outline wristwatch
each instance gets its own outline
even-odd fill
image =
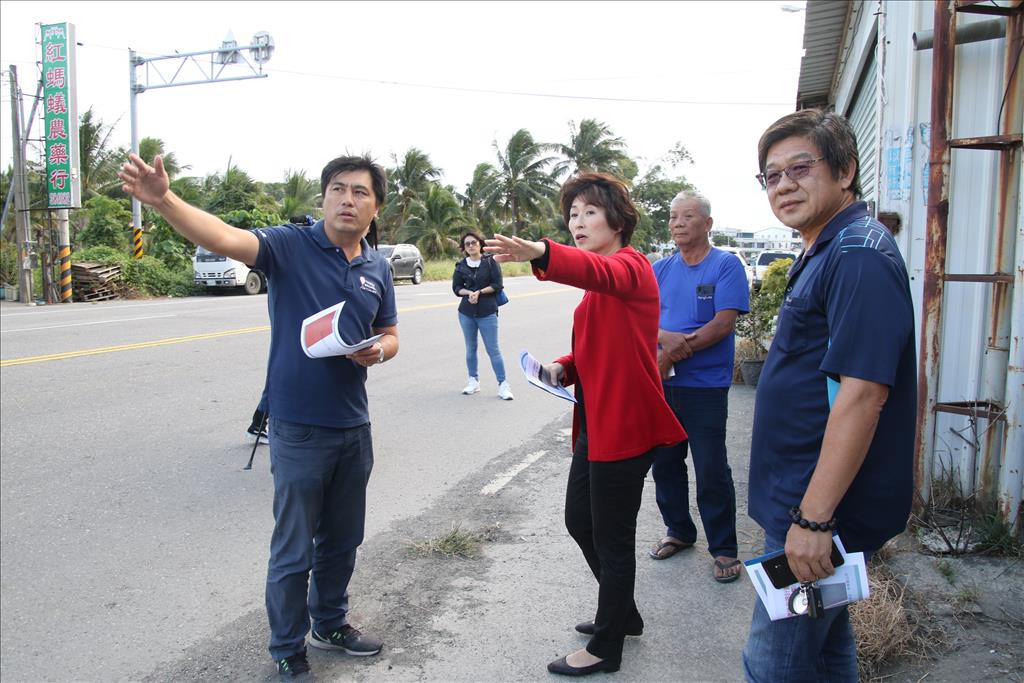
[[[383,345],[381,343],[380,347],[378,359],[377,363],[380,364],[384,362],[385,362],[385,353]]]

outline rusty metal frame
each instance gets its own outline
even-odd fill
[[[950,150],[948,143],[948,133],[952,127],[954,44],[956,13],[947,0],[936,0],[934,10],[932,64],[931,135],[930,139],[925,251],[922,298],[921,346],[919,358],[917,425],[915,452],[915,483],[920,496],[915,498],[918,506],[930,500],[932,467],[935,435],[935,407],[938,402],[939,369],[943,297],[945,278],[949,200],[949,172]]]
[[[997,500],[1002,514],[1012,527],[1021,528],[1021,487],[1024,480],[1024,426],[1022,420],[1024,393],[1024,317],[1017,308],[1024,297],[1023,231],[1020,227],[1022,131],[1024,123],[1020,46],[1024,39],[1024,14],[1021,0],[1000,6],[984,5],[1007,16],[1003,118],[997,135],[956,139],[948,139],[952,127],[957,11],[979,12],[982,7],[973,0],[935,0],[932,74],[931,135],[922,313],[922,331],[919,373],[915,473],[920,505],[929,501],[937,412],[969,415],[995,422],[999,428],[987,430],[980,469],[982,496]],[[992,257],[993,272],[986,274],[948,274],[946,270],[950,184],[951,148],[994,150],[1000,152]],[[946,282],[978,282],[991,284],[992,292],[980,391],[984,394],[978,401],[939,402],[939,391],[944,289]]]

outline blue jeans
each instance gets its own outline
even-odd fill
[[[503,360],[498,343],[498,323],[497,314],[476,318],[459,313],[459,321],[465,338],[467,372],[470,377],[478,378],[477,345],[477,333],[483,338],[485,349],[488,353],[493,370],[499,384],[506,380],[505,370]]]
[[[271,633],[270,652],[275,661],[303,651],[311,620],[316,631],[329,633],[347,623],[348,599],[347,587],[354,568],[357,548],[363,540],[365,515],[366,488],[373,465],[373,455],[369,424],[343,429],[307,425],[270,418],[270,456],[274,487],[273,509],[275,520],[266,585],[266,605]]]
[[[771,621],[760,599],[756,598],[748,640],[743,651],[744,674],[750,683],[776,683],[819,682],[840,683],[859,681],[855,641],[849,618],[848,606],[826,609],[824,618],[814,619],[804,616]],[[771,538],[766,535],[765,554],[784,549],[785,540]],[[866,561],[870,554],[865,553]]]
[[[665,385],[665,399],[688,434],[688,440],[676,445],[657,449],[652,472],[656,487],[656,499],[669,536],[688,543],[696,542],[697,531],[690,513],[686,456],[691,451],[696,483],[696,499],[710,554],[714,557],[737,557],[735,488],[727,458],[726,443],[726,425],[728,414],[728,388],[700,388],[676,387]]]

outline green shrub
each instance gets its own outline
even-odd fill
[[[124,270],[132,259],[131,255],[120,249],[116,249],[109,246],[92,246],[73,253],[71,255],[72,263],[81,262],[97,263],[105,265],[111,265],[115,264],[120,265]]]
[[[100,195],[90,198],[85,204],[86,226],[78,232],[76,242],[78,247],[86,247],[103,245],[122,249],[126,249],[129,244],[128,233],[130,228],[132,216],[129,203],[125,200],[116,200]]]
[[[793,259],[780,259],[770,264],[767,270],[760,290],[751,294],[749,312],[739,317],[736,325],[737,335],[752,342],[755,359],[766,358],[768,346],[773,335],[775,320],[782,303],[787,283],[787,273]]]
[[[120,265],[122,270],[119,288],[127,294],[134,292],[142,295],[183,297],[195,294],[194,278],[190,262],[187,266],[171,269],[154,256],[146,256],[137,260],[122,251],[106,246],[94,246],[72,254],[72,263],[92,262],[104,265]]]
[[[195,294],[194,277],[190,267],[188,270],[171,270],[157,258],[150,256],[143,256],[140,260],[131,260],[122,272],[122,279],[124,286],[152,296],[172,296],[181,297]]]
[[[11,242],[0,242],[0,284],[9,285],[14,285],[18,279],[18,257],[17,248],[15,244]]]
[[[175,271],[189,267],[191,263],[194,246],[172,228],[161,216],[151,224],[149,229],[145,233],[144,254],[156,257],[164,263],[170,270]]]

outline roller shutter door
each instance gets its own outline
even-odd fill
[[[876,44],[869,52],[869,57],[865,65],[851,105],[846,115],[852,126],[856,135],[860,165],[860,172],[859,176],[863,199],[873,206],[877,205],[877,191],[876,184],[878,168],[878,147],[879,141],[878,124],[877,63],[874,57]]]

